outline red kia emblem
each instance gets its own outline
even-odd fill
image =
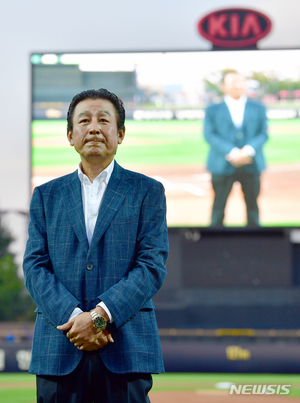
[[[270,32],[272,24],[270,19],[263,14],[254,10],[238,8],[232,9],[224,9],[213,12],[201,19],[198,24],[198,31],[202,36],[212,42],[214,46],[226,48],[243,48],[253,46]]]

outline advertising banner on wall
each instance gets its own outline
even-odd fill
[[[27,341],[28,342],[16,343],[0,343],[0,372],[28,372],[30,363],[31,355],[31,342]]]
[[[198,24],[198,30],[200,35],[212,43],[214,48],[225,49],[239,49],[243,48],[248,49],[253,48],[257,48],[258,41],[268,35],[272,27],[272,23],[269,17],[253,9],[231,8],[225,9],[217,10],[201,18]]]
[[[294,48],[299,46],[299,34],[300,30],[293,12],[295,8],[295,3],[291,1],[283,2],[279,0],[269,1],[231,1],[213,0],[208,3],[191,2],[193,3],[188,5],[193,9],[193,15],[188,9],[182,21],[180,33],[187,39],[189,34],[189,43],[184,44],[189,48],[194,45],[201,49],[235,49],[248,48],[263,49],[286,48]]]

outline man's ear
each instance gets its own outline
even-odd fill
[[[67,137],[69,142],[71,146],[74,146],[73,135],[71,130],[67,130]]]
[[[122,144],[123,141],[125,136],[125,126],[123,129],[119,129],[118,132],[118,144]]]

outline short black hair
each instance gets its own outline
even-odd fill
[[[244,77],[245,76],[238,71],[233,69],[228,69],[224,71],[223,71],[222,75],[222,79],[221,83],[223,84],[225,79],[227,75],[232,74],[236,74]]]
[[[113,105],[115,109],[116,113],[117,121],[117,125],[118,129],[125,129],[125,111],[124,106],[122,100],[118,98],[115,94],[103,88],[96,89],[86,90],[81,92],[74,96],[69,106],[67,117],[67,129],[71,131],[73,130],[73,116],[76,105],[80,102],[86,99],[102,99],[110,101]]]

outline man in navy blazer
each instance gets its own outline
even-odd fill
[[[207,107],[204,124],[204,136],[210,147],[207,164],[207,168],[212,174],[212,184],[215,195],[213,204],[211,222],[212,226],[223,225],[225,205],[234,182],[240,181],[246,204],[248,225],[259,225],[259,214],[257,200],[260,190],[260,173],[265,167],[265,161],[262,148],[268,137],[267,132],[267,123],[265,107],[261,103],[247,99],[246,94],[246,78],[237,72],[229,72],[224,75],[221,90],[225,94],[223,102]]]
[[[68,111],[68,140],[80,155],[81,162],[77,171],[35,188],[32,198],[30,210],[29,236],[24,257],[24,272],[26,286],[37,306],[37,316],[34,334],[30,372],[37,375],[37,394],[39,403],[93,403],[107,402],[118,403],[149,402],[148,393],[152,385],[151,373],[163,372],[164,368],[152,296],[159,290],[166,276],[165,264],[168,252],[168,244],[164,188],[160,183],[146,176],[123,169],[114,159],[118,145],[122,143],[125,135],[125,111],[121,100],[115,95],[104,89],[84,91],[73,98]]]

